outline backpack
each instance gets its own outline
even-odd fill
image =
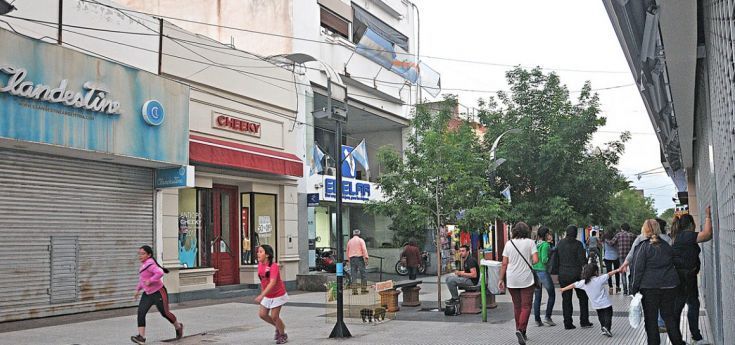
[[[448,303],[445,305],[444,314],[447,316],[455,316],[460,315],[460,307],[459,303]]]
[[[549,259],[549,263],[547,267],[548,272],[553,275],[557,275],[559,274],[559,270],[560,262],[557,247],[555,246],[551,246],[553,247],[550,247]]]

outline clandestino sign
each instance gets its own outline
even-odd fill
[[[88,81],[83,84],[84,91],[76,92],[71,90],[67,90],[68,84],[68,79],[63,79],[56,88],[43,84],[25,80],[28,73],[26,69],[18,68],[8,65],[0,65],[0,72],[9,75],[7,85],[3,85],[0,81],[0,93],[8,93],[15,96],[21,97],[53,103],[60,103],[67,106],[100,112],[112,115],[119,115],[121,106],[119,102],[112,100],[106,98],[110,91],[103,85]]]

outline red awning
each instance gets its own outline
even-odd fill
[[[190,162],[213,165],[246,170],[299,177],[303,177],[303,162],[295,155],[257,147],[194,135],[190,135]]]

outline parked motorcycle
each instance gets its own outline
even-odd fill
[[[316,257],[316,271],[325,271],[329,273],[336,273],[336,261],[334,255],[334,248],[328,247],[315,247]]]
[[[421,257],[422,259],[420,265],[419,263],[418,272],[420,274],[425,274],[426,270],[430,263],[430,257],[428,251],[421,251]],[[395,270],[398,275],[404,276],[408,276],[408,269],[403,262],[399,259],[395,266]]]

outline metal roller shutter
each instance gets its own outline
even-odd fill
[[[0,235],[2,239],[0,251],[0,322],[4,321],[133,305],[132,295],[137,282],[137,251],[140,245],[152,243],[154,227],[154,206],[153,173],[151,169],[8,150],[0,150]]]

